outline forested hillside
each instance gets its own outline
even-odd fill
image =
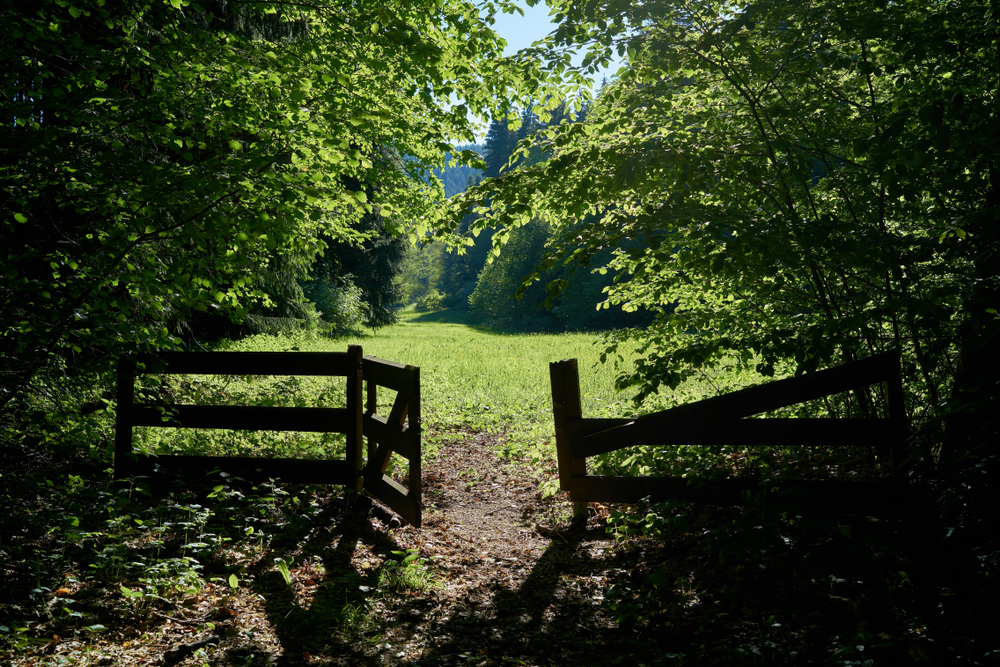
[[[579,266],[552,267],[544,272],[545,282],[563,281],[566,287],[554,298],[548,298],[542,286],[537,284],[519,292],[523,280],[532,274],[551,246],[558,241],[556,227],[540,219],[505,236],[502,243],[494,244],[493,229],[480,230],[477,223],[483,215],[473,212],[462,219],[456,231],[462,240],[447,250],[441,243],[422,243],[411,250],[400,280],[408,303],[415,303],[420,310],[447,308],[472,311],[486,322],[506,328],[544,330],[606,330],[647,324],[656,310],[670,305],[628,311],[608,301],[606,289],[612,286],[618,272]],[[521,153],[515,151],[534,134],[566,124],[585,123],[590,103],[584,103],[579,111],[573,113],[570,100],[565,100],[546,113],[547,121],[543,122],[532,106],[517,113],[518,129],[507,120],[492,120],[483,147],[473,147],[484,157],[485,169],[481,176],[462,184],[456,194],[479,184],[483,178],[498,178],[501,174],[531,167],[552,158],[553,151],[545,145],[535,145]],[[596,213],[580,223],[583,229],[600,218]],[[598,100],[606,87],[605,81],[598,91]]]

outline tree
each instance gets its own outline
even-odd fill
[[[440,291],[446,295],[446,302],[449,307],[463,309],[469,308],[469,299],[476,286],[480,273],[486,265],[492,248],[493,231],[489,229],[484,231],[476,229],[475,234],[471,231],[479,214],[469,213],[459,224],[456,234],[470,244],[453,248],[442,256],[442,267],[437,284]]]
[[[484,314],[495,322],[507,325],[515,324],[522,325],[526,322],[537,319],[538,305],[544,295],[541,290],[529,289],[518,300],[514,297],[523,278],[528,275],[543,257],[549,236],[549,227],[537,220],[512,231],[511,236],[491,262],[485,264],[479,274],[476,286],[469,298],[471,308]]]
[[[478,153],[483,150],[481,146],[474,144],[457,145],[454,150],[446,152],[444,156],[444,167],[433,171],[434,175],[442,181],[445,197],[450,197],[465,190],[470,182],[474,183],[476,178],[482,174],[481,170],[459,162],[457,158],[463,150]]]
[[[0,287],[0,406],[20,405],[33,392],[71,376],[108,368],[121,353],[179,346],[176,326],[195,312],[220,311],[239,319],[265,298],[261,276],[278,261],[301,271],[322,251],[324,238],[358,246],[377,237],[365,215],[390,220],[404,210],[417,221],[438,194],[420,184],[419,175],[437,164],[447,138],[474,139],[466,113],[496,114],[500,102],[542,83],[537,67],[502,58],[498,39],[467,1],[286,3],[168,0],[147,3],[88,1],[23,3],[7,0],[0,5],[2,113],[8,126],[0,138],[0,265],[5,279]],[[372,157],[384,149],[412,157],[402,169]],[[454,91],[462,91],[465,104],[451,105]]]
[[[731,3],[693,0],[631,4],[553,2],[559,26],[552,47],[589,40],[595,44],[584,67],[598,64],[614,48],[629,55],[629,67],[590,111],[586,123],[551,128],[533,139],[553,146],[554,158],[485,183],[454,205],[457,213],[475,201],[493,203],[481,225],[499,225],[498,237],[538,216],[564,230],[592,212],[602,215],[543,261],[535,277],[558,261],[587,262],[610,248],[619,278],[609,297],[626,308],[660,310],[650,329],[633,332],[643,342],[644,359],[619,384],[640,387],[640,398],[732,357],[767,376],[788,364],[798,373],[895,347],[904,351],[909,406],[918,423],[933,427],[948,412],[955,458],[976,438],[996,439],[997,343],[1000,124],[997,20],[993,6],[983,1],[877,3],[816,1]],[[870,415],[883,396],[860,391],[837,409]]]
[[[306,294],[310,294],[309,285],[313,282],[323,285],[333,285],[340,281],[347,287],[356,287],[359,293],[362,318],[354,323],[355,327],[362,324],[367,327],[378,328],[395,323],[397,319],[395,308],[401,304],[403,292],[396,279],[402,265],[408,241],[402,236],[394,236],[388,231],[386,222],[375,212],[364,215],[360,229],[366,233],[367,239],[360,245],[339,242],[334,239],[327,239],[327,246],[310,271],[312,281],[306,283]],[[338,316],[335,312],[327,310],[323,315]]]
[[[485,161],[485,168],[483,174],[484,178],[495,178],[499,176],[501,171],[506,164],[517,144],[518,139],[517,132],[510,129],[508,120],[505,118],[501,120],[491,120],[484,145]]]

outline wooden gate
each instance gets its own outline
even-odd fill
[[[636,445],[699,445],[732,444],[743,446],[775,445],[782,446],[799,444],[864,446],[885,443],[883,451],[890,459],[893,480],[898,479],[907,435],[907,424],[903,402],[899,352],[893,351],[805,376],[786,379],[681,406],[633,419],[585,419],[582,415],[577,364],[575,358],[550,364],[560,488],[568,491],[573,502],[637,502],[644,499],[659,500],[675,497],[724,502],[739,500],[741,492],[758,487],[760,480],[737,478],[714,480],[695,485],[681,477],[636,477],[587,475],[586,458]],[[885,384],[888,412],[885,418],[855,419],[744,419],[753,415],[874,384]],[[822,492],[845,488],[857,496],[882,495],[887,488],[885,482],[819,481],[814,483]],[[814,486],[805,480],[793,483],[798,486]]]
[[[346,352],[165,352],[150,356],[124,358],[119,363],[115,450],[115,473],[119,476],[171,471],[190,475],[205,474],[218,468],[254,483],[274,479],[295,483],[339,484],[357,490],[366,489],[416,527],[421,523],[419,369],[363,356],[361,346],[349,346]],[[345,408],[295,407],[211,406],[166,403],[144,404],[135,402],[135,379],[138,374],[154,374],[339,376],[346,378]],[[345,433],[345,458],[310,459],[138,454],[132,450],[133,428],[154,427]],[[409,459],[409,490],[370,473],[372,460],[365,467],[362,437],[369,437],[369,459],[374,452],[372,442],[387,442],[385,446]],[[378,417],[375,402],[377,385],[397,390],[396,406],[388,418]],[[368,412],[362,412],[362,381],[368,384]],[[390,453],[385,453],[379,474],[383,472]]]
[[[365,356],[363,362],[363,376],[366,386],[366,405],[363,417],[363,433],[368,440],[367,461],[363,471],[364,488],[391,508],[412,525],[421,526],[421,489],[420,386],[419,368],[387,361],[371,356]],[[393,452],[408,460],[408,489],[384,473]],[[377,396],[378,386],[397,392],[393,405],[388,416],[377,415]]]

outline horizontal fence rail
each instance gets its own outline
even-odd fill
[[[141,364],[147,373],[201,375],[263,375],[336,376],[349,377],[359,364],[354,358],[361,355],[361,346],[349,346],[347,352],[164,352],[132,358],[134,362]]]
[[[219,468],[252,482],[279,479],[284,482],[338,484],[360,491],[366,489],[416,527],[421,521],[421,469],[419,368],[364,356],[360,346],[351,345],[346,352],[170,352],[122,359],[119,365],[115,449],[115,472],[120,476],[168,471],[201,476]],[[175,404],[136,404],[135,379],[141,374],[333,376],[346,378],[345,408],[222,406]],[[194,428],[257,431],[295,431],[345,434],[346,444],[344,459],[311,459],[173,455],[145,455],[132,451],[134,427]],[[409,461],[407,489],[383,473],[393,452]],[[376,392],[379,385],[397,392],[396,402],[388,418],[377,414]],[[364,461],[363,437],[369,438],[368,462]],[[363,381],[367,386],[367,407],[363,400]]]
[[[645,498],[658,499],[681,497],[725,501],[740,497],[741,492],[759,486],[759,480],[735,478],[694,483],[686,478],[660,478],[587,475],[586,458],[637,445],[678,445],[793,446],[798,444],[868,446],[874,443],[889,443],[883,450],[889,455],[893,479],[897,479],[907,435],[907,424],[903,402],[899,352],[893,351],[808,375],[785,379],[688,404],[633,419],[583,419],[577,365],[574,359],[551,363],[550,368],[560,485],[574,502],[635,502]],[[888,414],[886,418],[832,419],[797,419],[775,418],[747,419],[753,415],[847,391],[863,388],[875,384],[885,385]],[[859,496],[884,494],[885,482],[798,481],[795,486],[833,491],[847,488]]]
[[[347,409],[325,408],[269,407],[265,410],[250,406],[216,406],[174,405],[169,408],[142,406],[134,407],[129,415],[132,426],[242,430],[259,430],[346,433],[350,427],[351,414]]]

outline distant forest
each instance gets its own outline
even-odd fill
[[[449,197],[462,192],[467,188],[470,178],[474,181],[482,177],[482,171],[465,165],[457,164],[452,160],[452,152],[445,153],[445,162],[446,166],[442,169],[435,169],[432,173],[440,179],[444,186],[445,196]],[[483,154],[485,147],[480,144],[463,144],[455,147],[455,152],[470,150]]]
[[[468,215],[457,230],[471,241],[462,254],[447,251],[442,243],[433,243],[409,249],[398,279],[404,302],[425,311],[448,308],[473,311],[488,323],[508,329],[546,331],[561,330],[604,330],[646,325],[654,314],[641,308],[631,313],[608,302],[605,290],[615,281],[615,272],[606,270],[602,273],[586,267],[574,271],[560,264],[543,272],[518,300],[515,295],[524,280],[542,260],[554,241],[554,229],[539,219],[512,230],[501,248],[494,250],[494,230],[488,229],[478,234],[473,232],[478,215]],[[456,164],[434,172],[444,183],[446,196],[451,197],[486,179],[494,179],[507,172],[530,167],[550,159],[549,152],[536,145],[507,165],[519,143],[534,133],[560,124],[585,122],[589,106],[574,114],[567,112],[565,103],[557,108],[546,124],[530,109],[520,111],[520,128],[513,130],[507,120],[491,122],[484,144],[455,146],[455,151],[474,150],[484,156],[485,172]],[[554,281],[563,285],[555,298],[546,301],[545,285]],[[584,226],[596,222],[594,216],[588,216],[579,223]]]

